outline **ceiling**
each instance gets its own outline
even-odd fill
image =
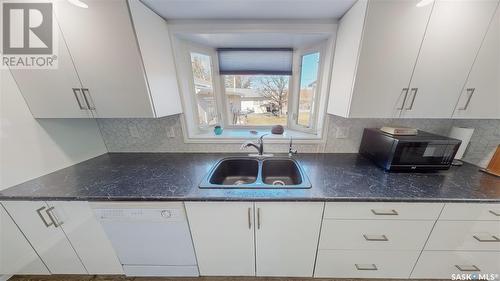
[[[357,0],[140,0],[153,10],[167,20],[194,20],[223,19],[223,20],[234,19],[250,20],[255,19],[329,19],[339,19]]]

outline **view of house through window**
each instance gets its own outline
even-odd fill
[[[289,89],[289,76],[283,75],[224,75],[224,83],[229,123],[236,126],[240,125],[251,126],[265,126],[282,125],[286,126],[287,122]]]
[[[317,85],[319,64],[320,60],[320,55],[319,51],[314,53],[308,54],[302,56],[302,63],[300,80],[299,99],[299,103],[297,123],[302,126],[309,128],[312,127],[313,117],[315,106],[315,100]]]
[[[217,107],[213,84],[211,65],[211,56],[194,52],[191,52],[191,61],[194,83],[194,87],[197,106],[198,114],[198,121],[200,126],[211,126],[217,124],[218,121],[217,116]]]

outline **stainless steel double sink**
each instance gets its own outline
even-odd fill
[[[281,157],[273,157],[260,159],[251,157],[228,157],[217,162],[200,184],[199,188],[216,189],[275,189],[304,189],[311,188],[310,182],[297,161],[291,158]]]

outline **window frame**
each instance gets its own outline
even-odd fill
[[[294,55],[294,67],[298,67],[294,71],[294,88],[294,95],[292,95],[293,99],[291,106],[293,106],[292,114],[289,114],[288,119],[289,117],[288,123],[290,129],[304,132],[312,134],[318,134],[318,116],[320,113],[321,90],[324,82],[323,74],[325,63],[325,52],[328,42],[326,41],[304,48],[298,49]],[[314,53],[319,53],[320,60],[318,66],[316,91],[314,94],[314,107],[312,111],[314,115],[313,114],[312,126],[309,128],[299,124],[298,124],[300,96],[300,82],[302,74],[302,58],[305,56]]]

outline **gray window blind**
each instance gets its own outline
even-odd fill
[[[222,75],[253,75],[257,74],[270,75],[292,75],[292,67],[293,49],[289,48],[217,48],[219,63],[219,73]]]

